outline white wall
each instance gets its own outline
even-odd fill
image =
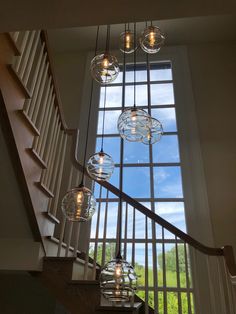
[[[192,79],[192,84],[194,96],[200,139],[209,203],[211,217],[216,247],[221,245],[230,244],[234,246],[236,253],[236,156],[236,130],[235,126],[236,108],[236,94],[235,90],[236,76],[236,42],[223,42],[221,43],[210,43],[190,45],[188,47],[189,62]]]

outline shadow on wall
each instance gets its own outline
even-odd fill
[[[70,314],[62,305],[58,303],[56,299],[52,296],[49,293],[37,280],[32,277],[26,272],[8,272],[2,271],[0,274],[0,313],[3,314],[64,314]]]

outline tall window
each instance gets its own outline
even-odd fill
[[[122,111],[122,70],[115,82],[107,87],[107,98],[105,112],[105,122],[104,151],[113,157],[115,164],[115,170],[109,182],[118,188],[122,187],[123,191],[180,229],[186,231],[184,202],[181,173],[181,163],[179,151],[178,134],[171,62],[156,62],[150,64],[151,114],[163,124],[164,133],[160,142],[150,146],[139,143],[134,143],[122,140],[119,135],[117,128],[117,120]],[[104,263],[110,259],[114,253],[116,235],[114,226],[117,224],[118,200],[116,196],[95,184],[95,196],[98,202],[99,211],[93,217],[91,228],[91,251],[94,250],[94,242],[98,241],[98,251],[97,255],[98,263]],[[126,205],[123,211],[123,228],[122,236],[124,257],[131,263],[136,265],[136,271],[143,276],[143,267],[145,263],[145,221],[138,211]],[[153,272],[153,252],[157,256],[157,260],[161,269],[161,256],[163,252],[163,245],[157,241],[163,237],[162,230],[159,226],[152,227],[151,222],[148,228],[148,236],[150,240],[148,246],[148,256],[149,273]],[[148,111],[147,101],[148,95],[146,65],[138,65],[136,76],[137,85],[136,92],[137,106]],[[129,64],[126,68],[125,83],[125,107],[132,107],[134,102],[133,95],[134,82],[133,66]],[[102,123],[105,87],[101,87],[98,114],[98,122],[96,140],[96,151],[100,151],[101,141]],[[166,279],[166,284],[168,288],[168,298],[176,299],[177,278],[174,264]],[[166,231],[164,235],[165,253],[171,255],[176,246],[173,242],[173,235]],[[99,255],[99,247],[104,245],[104,234],[106,239],[106,254]],[[141,287],[140,295],[142,298],[142,284],[144,287],[144,279],[140,279]],[[123,167],[123,176],[119,176],[121,167]],[[158,282],[158,286],[163,286],[163,282]],[[153,286],[152,278],[148,285]],[[98,214],[99,216],[99,232],[98,228]],[[183,287],[187,284],[182,281]],[[157,276],[159,281],[162,276]],[[136,241],[130,241],[134,237]]]

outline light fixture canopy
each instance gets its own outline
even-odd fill
[[[150,116],[149,115],[146,111],[142,109],[138,109],[137,107],[131,107],[133,108],[128,108],[124,110],[118,119],[117,126],[120,136],[124,139],[131,142],[141,142],[148,130],[148,125]]]
[[[120,71],[118,62],[116,57],[107,52],[102,54],[97,55],[92,59],[90,68],[92,77],[99,83],[103,85],[108,84],[114,81],[117,77]]]
[[[98,153],[96,153],[91,156],[87,162],[86,169],[87,167],[87,171],[91,178],[100,181],[104,181],[109,180],[114,170],[114,162],[111,156],[105,153],[102,150]]]
[[[161,138],[163,134],[163,129],[162,125],[160,121],[152,117],[149,118],[148,128],[149,129],[145,130],[145,135],[142,139],[142,143],[148,145],[154,144],[160,141]]]
[[[96,209],[96,201],[90,189],[87,188],[82,185],[79,186],[68,191],[65,195],[62,200],[62,211],[65,216],[69,221],[78,222],[85,222],[89,220],[93,215]]]
[[[111,302],[115,302],[130,301],[134,294],[137,289],[137,276],[134,269],[131,264],[124,260],[123,260],[121,256],[117,257],[106,264],[102,269],[100,275],[100,287],[102,295]]]
[[[150,26],[146,27],[142,33],[139,40],[141,48],[147,53],[152,54],[156,53],[160,50],[163,45],[165,40],[165,36],[164,35],[161,31],[159,27],[150,25],[152,26]]]
[[[120,36],[120,50],[124,53],[129,54],[134,52],[137,47],[136,45],[135,34],[130,30],[126,30],[126,31],[121,33]]]

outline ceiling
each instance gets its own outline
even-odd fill
[[[31,29],[46,29],[65,28],[83,26],[109,24],[117,24],[129,21],[162,20],[191,17],[220,15],[231,14],[236,14],[236,0],[200,0],[196,1],[182,0],[150,0],[146,1],[128,0],[116,0],[103,2],[96,0],[85,1],[83,0],[7,0],[2,0],[0,14],[0,32],[13,31]]]
[[[200,43],[201,42],[236,40],[236,17],[231,15],[225,15],[223,16],[212,16],[204,17],[186,18],[167,20],[155,21],[154,24],[159,26],[166,36],[166,41],[165,45],[172,45],[187,44],[196,42]],[[93,50],[95,45],[96,29],[95,25],[88,27],[82,27],[52,30],[48,31],[50,45],[54,53],[78,52],[80,51]],[[110,44],[111,48],[117,48],[117,39],[122,31],[124,31],[124,24],[111,25],[111,42]],[[99,47],[102,51],[105,46],[106,34],[106,26],[101,26],[99,33]],[[137,33],[141,32],[145,26],[145,23],[141,22],[137,24]],[[134,24],[130,24],[131,29]]]

